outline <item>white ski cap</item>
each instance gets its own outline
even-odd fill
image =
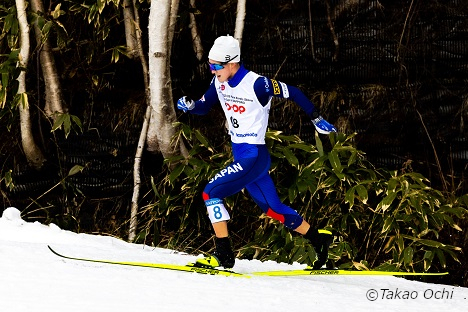
[[[215,61],[221,62],[232,63],[236,63],[240,62],[240,46],[238,40],[231,36],[227,35],[228,36],[221,36],[216,39],[209,53],[208,58]]]

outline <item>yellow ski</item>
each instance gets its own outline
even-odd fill
[[[238,273],[233,271],[220,269],[200,267],[197,267],[192,264],[184,265],[167,264],[159,263],[133,262],[122,261],[102,260],[83,258],[71,257],[63,255],[57,252],[49,246],[48,247],[51,252],[60,257],[65,259],[107,264],[120,265],[153,268],[170,270],[201,274],[214,275],[229,276],[250,278],[251,276],[246,274]]]
[[[407,276],[440,275],[447,275],[448,272],[433,273],[425,272],[410,272],[388,271],[381,271],[373,270],[363,271],[351,270],[329,269],[321,269],[317,270],[309,269],[305,269],[301,270],[295,270],[273,271],[257,272],[251,273],[252,275],[263,276],[293,276],[316,275],[324,275],[328,276],[345,275],[376,275],[399,276]]]

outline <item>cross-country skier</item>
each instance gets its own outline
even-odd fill
[[[257,74],[246,69],[240,61],[240,48],[238,40],[230,36],[221,36],[216,39],[208,55],[210,70],[215,75],[208,89],[201,99],[194,101],[185,96],[178,100],[177,107],[182,111],[201,115],[206,114],[213,105],[221,105],[229,125],[234,161],[215,175],[208,183],[202,193],[215,234],[215,251],[210,256],[197,260],[197,265],[204,266],[231,268],[235,265],[235,257],[231,247],[227,223],[230,217],[224,205],[223,199],[246,188],[254,200],[267,215],[282,222],[285,226],[301,234],[311,242],[317,254],[317,259],[313,264],[314,269],[322,268],[327,259],[329,246],[332,240],[331,232],[312,228],[295,210],[281,202],[277,194],[275,186],[269,174],[269,170],[271,162],[265,139],[271,102],[272,97],[288,98],[300,106],[310,117],[318,132],[324,134],[337,131],[334,126],[322,118],[318,110],[308,98],[297,88]]]

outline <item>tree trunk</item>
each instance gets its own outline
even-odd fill
[[[160,152],[166,158],[180,154],[188,155],[186,149],[182,142],[171,142],[176,130],[172,124],[177,120],[175,112],[173,99],[169,63],[171,46],[173,35],[175,19],[175,15],[178,9],[179,0],[173,0],[172,2],[161,0],[151,1],[149,24],[149,64],[150,80],[151,116],[147,138],[147,145],[148,151],[155,153]]]
[[[176,22],[177,22],[178,13],[179,5],[180,0],[172,0],[169,19],[168,38],[168,47],[167,45],[168,51],[168,56],[167,60],[168,62],[168,66],[170,66],[170,58],[172,50],[172,44],[174,36]]]
[[[205,78],[208,72],[206,64],[207,63],[203,63],[204,51],[201,40],[200,35],[196,22],[195,13],[190,13],[190,22],[189,27],[191,31],[192,41],[192,45],[196,56],[199,62],[197,69],[197,74],[199,78]],[[190,0],[190,5],[192,9],[196,9],[196,0]],[[197,79],[197,77],[193,76],[192,79]]]
[[[131,58],[136,58],[139,56],[137,48],[138,45],[136,36],[136,32],[134,11],[134,7],[131,0],[123,0],[123,8],[124,22],[126,38],[126,43],[128,50],[128,56]]]
[[[58,113],[66,113],[67,111],[63,104],[61,86],[59,81],[59,77],[57,73],[55,62],[48,39],[43,40],[42,32],[37,23],[37,21],[34,26],[37,45],[40,52],[40,59],[41,67],[45,84],[45,96],[46,100],[44,110],[47,116],[55,119],[54,115]],[[42,0],[31,0],[31,7],[34,12],[44,12],[44,8]]]
[[[246,12],[246,0],[238,0],[237,6],[236,23],[234,37],[239,41],[240,47],[242,44],[243,30],[244,28]]]
[[[192,43],[197,59],[201,62],[203,58],[204,51],[199,33],[196,22],[195,15],[196,14],[192,13],[190,15],[190,22],[189,27],[191,31],[192,41]],[[190,5],[193,10],[196,6],[196,0],[190,0]]]
[[[130,221],[129,234],[128,238],[129,242],[133,242],[136,237],[136,233],[138,225],[138,213],[139,207],[138,203],[140,191],[141,179],[140,172],[141,164],[141,160],[143,152],[145,145],[147,132],[150,119],[151,115],[151,107],[148,105],[145,115],[141,133],[139,139],[136,153],[134,161],[133,175],[134,181],[134,188],[132,197],[131,208],[131,214]]]
[[[331,14],[332,14],[331,11],[330,0],[326,0],[325,2],[327,11],[327,16],[328,24],[335,46],[335,50],[334,54],[332,58],[333,61],[337,61],[338,59],[339,53],[339,49],[340,47],[338,38],[335,31],[334,24]]]
[[[132,242],[135,238],[138,224],[138,202],[141,179],[140,178],[141,157],[146,143],[149,151],[162,153],[165,158],[172,155],[181,153],[187,157],[188,153],[183,143],[179,142],[175,144],[171,141],[175,133],[172,123],[176,120],[175,111],[173,105],[172,92],[170,80],[170,53],[177,14],[179,0],[173,0],[172,5],[161,1],[152,3],[150,11],[149,33],[150,53],[149,67],[144,55],[138,11],[134,0],[134,9],[136,30],[137,48],[143,69],[146,94],[147,108],[139,140],[134,162],[134,191],[132,196],[130,226],[128,239]],[[152,42],[153,37],[157,37],[156,43]],[[154,98],[160,100],[155,103]],[[165,142],[161,146],[160,142]],[[153,92],[154,87],[157,91]]]
[[[17,79],[19,84],[18,89],[18,94],[20,98],[19,108],[22,145],[28,163],[36,169],[40,169],[44,163],[45,159],[41,151],[36,144],[33,137],[29,108],[26,91],[26,71],[29,55],[30,44],[29,37],[29,26],[27,19],[26,9],[24,0],[16,0],[17,17],[18,17],[20,33],[20,60],[18,65],[23,69]]]
[[[138,224],[138,213],[139,207],[138,203],[140,191],[141,179],[140,171],[141,167],[141,160],[144,148],[146,144],[146,140],[151,113],[151,105],[149,87],[149,73],[148,66],[143,49],[142,37],[141,36],[140,20],[136,2],[137,0],[133,0],[133,9],[135,21],[135,32],[137,45],[136,48],[142,67],[145,90],[145,98],[147,107],[139,139],[134,161],[133,174],[133,183],[134,185],[131,206],[131,212],[129,232],[128,240],[131,242],[135,241]]]

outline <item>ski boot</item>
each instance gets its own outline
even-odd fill
[[[233,267],[235,263],[235,259],[234,254],[232,250],[230,240],[228,237],[222,238],[217,238],[216,236],[215,241],[216,250],[210,255],[206,257],[196,260],[195,266],[209,268],[224,267],[225,269],[229,269]]]
[[[329,247],[333,240],[333,236],[331,232],[327,230],[321,229],[318,230],[311,227],[305,235],[305,236],[312,244],[316,253],[317,257],[316,261],[313,264],[311,268],[315,270],[322,268],[326,264],[328,257],[328,253]]]

